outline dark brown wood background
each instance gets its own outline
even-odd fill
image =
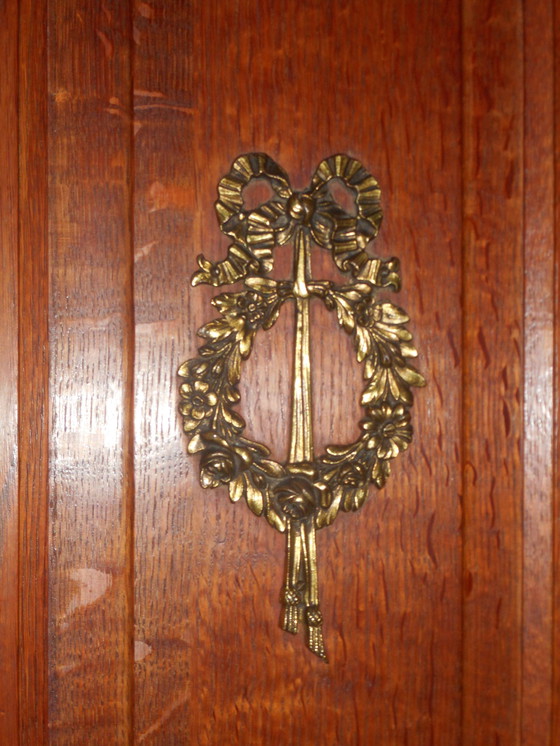
[[[551,0],[431,0],[426,2],[365,0],[147,0],[4,0],[0,2],[0,158],[1,323],[0,396],[3,430],[0,518],[0,744],[105,744],[445,746],[560,746],[560,554],[558,490],[558,278],[555,245],[558,127],[558,4]],[[226,250],[212,210],[218,181],[239,153],[262,149],[280,162],[301,189],[322,158],[339,151],[359,158],[381,183],[386,218],[374,251],[400,257],[404,284],[397,302],[408,309],[428,387],[419,393],[413,410],[416,438],[383,491],[373,493],[360,514],[341,517],[318,536],[321,591],[330,664],[323,665],[277,626],[285,540],[221,491],[201,491],[176,412],[177,366],[196,351],[195,329],[212,316],[209,288],[189,288],[198,252],[217,260]],[[333,317],[315,310],[313,333],[315,424],[318,445],[351,439],[358,420],[359,371]],[[252,434],[285,455],[288,429],[292,319],[287,314],[260,340],[244,372],[242,409]],[[325,252],[314,263],[315,277],[329,272]],[[278,250],[278,272],[288,271],[287,250]]]

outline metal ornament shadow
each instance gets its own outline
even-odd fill
[[[418,355],[405,326],[409,319],[405,311],[391,303],[377,300],[378,289],[400,290],[399,260],[383,260],[366,253],[367,244],[377,236],[382,218],[379,185],[358,161],[345,155],[333,155],[320,163],[307,190],[293,192],[286,172],[266,154],[252,153],[238,157],[218,186],[217,214],[222,232],[232,239],[225,260],[213,263],[200,256],[192,284],[228,285],[244,279],[244,291],[219,294],[211,301],[221,315],[203,326],[197,333],[205,340],[197,357],[181,364],[180,408],[190,454],[200,453],[200,482],[205,489],[227,484],[232,502],[244,498],[252,512],[267,519],[271,526],[287,535],[286,579],[282,597],[282,629],[295,634],[303,624],[308,649],[326,661],[318,592],[316,530],[332,524],[339,511],[356,511],[365,503],[370,482],[382,489],[390,472],[391,461],[412,442],[410,411],[413,399],[410,387],[426,385],[422,376],[408,361]],[[348,445],[331,445],[321,457],[314,454],[312,430],[309,305],[316,297],[337,314],[339,325],[351,336],[367,382],[360,398],[365,410],[359,439]],[[271,459],[268,447],[243,437],[245,422],[234,408],[241,398],[238,389],[242,361],[249,356],[257,331],[271,329],[287,300],[296,304],[295,354],[290,451],[288,463],[282,464]],[[311,244],[330,251],[338,269],[354,278],[347,284],[339,285],[311,277]],[[273,248],[289,242],[295,244],[293,277],[280,281],[265,277],[273,267]],[[274,196],[254,209],[244,207],[244,189],[254,178],[267,180]],[[339,180],[354,196],[356,214],[350,214],[333,196],[331,180]]]

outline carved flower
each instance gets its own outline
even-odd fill
[[[243,318],[245,324],[249,329],[254,330],[260,326],[265,316],[266,307],[266,303],[264,298],[261,294],[254,291],[246,291],[239,293],[225,293],[217,297],[213,302],[223,315],[235,318]]]
[[[253,338],[256,330],[263,325],[266,318],[267,308],[267,303],[263,295],[257,292],[251,290],[239,293],[224,293],[215,298],[212,302],[225,317],[230,328],[234,329],[236,333],[236,340],[239,344],[239,348],[243,358],[247,357],[250,351]]]
[[[367,296],[354,304],[354,311],[357,323],[364,327],[373,327],[375,323],[380,321],[382,318],[382,308],[379,304],[375,303],[372,296]]]
[[[186,431],[194,430],[203,418],[211,416],[218,400],[217,396],[213,391],[209,390],[209,385],[206,381],[196,380],[194,383],[188,382],[182,384],[180,390],[181,397],[184,401],[180,404],[180,412],[186,418],[184,427]]]
[[[398,453],[407,449],[412,437],[412,431],[409,412],[403,405],[398,404],[393,408],[389,403],[385,403],[380,406],[368,409],[368,418],[361,423],[364,431],[370,435],[366,446],[375,452],[379,459],[388,459],[396,457]]]
[[[262,296],[254,292],[248,292],[246,295],[239,298],[237,304],[238,308],[242,311],[247,325],[250,329],[255,330],[261,325],[265,317],[266,309],[266,305]]]
[[[274,498],[276,503],[282,512],[293,520],[300,520],[313,514],[316,507],[321,503],[321,492],[310,480],[303,476],[290,476],[280,481],[274,489]]]
[[[338,473],[338,480],[341,485],[345,487],[356,488],[364,485],[367,478],[367,471],[363,464],[359,463],[347,463],[342,466]]]
[[[230,448],[216,443],[212,445],[203,452],[200,465],[200,479],[201,483],[204,488],[214,488],[222,484],[226,484],[237,477],[241,472],[247,468],[250,463],[250,457],[247,451],[243,449]]]

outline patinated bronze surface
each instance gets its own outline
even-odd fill
[[[238,157],[218,187],[217,213],[222,231],[232,239],[226,259],[213,264],[200,255],[199,268],[191,282],[222,286],[244,280],[245,290],[217,295],[212,301],[221,316],[203,326],[198,333],[205,341],[198,354],[179,368],[181,405],[185,431],[190,438],[188,452],[201,454],[200,481],[206,489],[228,484],[231,501],[244,497],[250,509],[287,536],[286,582],[283,593],[282,629],[295,634],[303,622],[308,648],[326,661],[319,603],[315,531],[332,523],[339,511],[356,511],[364,504],[370,483],[381,489],[390,473],[390,462],[411,442],[410,408],[413,400],[411,386],[424,386],[424,379],[408,360],[418,355],[405,326],[409,319],[404,310],[391,303],[377,300],[378,289],[400,290],[399,260],[373,258],[366,250],[367,244],[377,235],[382,217],[379,185],[358,161],[342,154],[329,157],[319,165],[306,191],[294,192],[283,169],[264,153],[252,153]],[[313,297],[320,299],[329,310],[335,310],[341,327],[352,337],[358,361],[363,364],[366,383],[360,399],[365,410],[359,439],[348,445],[331,445],[321,457],[314,454],[312,425],[309,304]],[[269,448],[243,436],[245,422],[234,408],[239,401],[241,362],[249,356],[257,330],[270,330],[286,301],[296,302],[296,322],[291,439],[288,463],[282,464],[270,458]],[[347,285],[312,279],[310,250],[313,243],[330,252],[337,267],[353,279]],[[273,267],[273,247],[290,242],[295,246],[293,278],[276,281],[266,276]],[[254,179],[267,179],[274,197],[254,209],[245,209],[243,190]],[[351,214],[338,203],[329,187],[335,178],[354,194],[356,214]]]

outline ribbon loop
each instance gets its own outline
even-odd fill
[[[230,171],[218,184],[219,200],[214,204],[222,232],[234,239],[236,243],[259,246],[263,244],[271,248],[274,246],[274,234],[273,227],[278,218],[285,213],[285,204],[292,192],[287,174],[272,158],[262,153],[250,153],[239,157],[235,160]],[[243,190],[253,179],[266,178],[275,194],[273,198],[253,210],[244,210]]]
[[[250,274],[269,273],[273,265],[272,250],[277,243],[276,234],[280,222],[285,222],[285,206],[292,193],[287,174],[274,160],[264,153],[249,153],[239,157],[234,161],[230,170],[218,183],[218,198],[215,208],[221,230],[233,240],[225,260],[215,263],[199,257],[200,271],[193,276],[192,284],[208,283],[217,286],[234,283]],[[253,179],[266,178],[274,193],[273,198],[253,209],[245,210],[243,191]]]
[[[364,249],[378,234],[383,215],[380,202],[381,191],[376,180],[362,165],[359,161],[342,154],[329,157],[320,163],[312,179],[309,192],[316,198],[317,205],[315,226],[320,229],[314,231],[314,239],[321,247],[332,250],[334,262],[344,272],[350,271],[357,277],[371,259]],[[354,192],[356,215],[348,213],[334,198],[329,189],[329,183],[334,179],[338,179],[349,189]]]
[[[218,187],[218,198],[215,207],[221,231],[232,239],[226,259],[215,264],[199,256],[200,270],[193,277],[193,284],[206,283],[216,286],[233,283],[251,274],[269,273],[273,266],[273,247],[291,242],[300,226],[304,226],[318,246],[330,250],[337,267],[344,272],[350,272],[357,278],[378,284],[379,260],[371,257],[365,251],[367,244],[377,236],[382,219],[379,184],[359,161],[343,154],[334,155],[322,161],[316,170],[309,187],[301,192],[294,192],[285,171],[268,155],[256,152],[242,155],[234,161],[230,170],[220,181]],[[253,179],[266,179],[274,193],[271,199],[252,209],[245,209],[243,191]],[[330,181],[338,179],[354,194],[355,214],[351,214],[338,203],[329,188]]]

